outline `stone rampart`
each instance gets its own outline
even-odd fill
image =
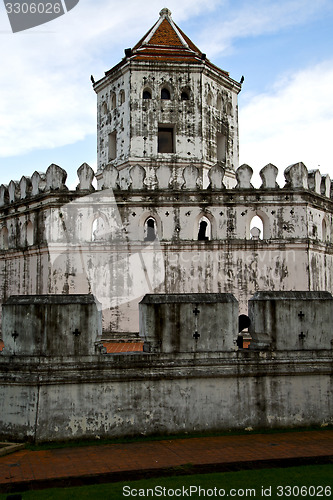
[[[140,335],[145,339],[144,352],[164,352],[168,353],[179,352],[206,352],[233,351],[235,347],[235,341],[237,337],[238,303],[232,294],[150,294],[145,296],[139,305],[140,311]]]
[[[95,354],[96,346],[102,334],[102,324],[101,313],[98,309],[98,305],[93,295],[75,295],[63,295],[11,296],[2,307],[3,311],[3,330],[6,341],[5,355],[12,356],[44,356],[48,357],[69,356],[82,356]]]
[[[312,291],[308,292],[298,292],[288,291],[268,292],[256,292],[249,302],[249,317],[251,321],[250,332],[254,342],[251,344],[255,348],[267,348],[275,350],[286,350],[297,351],[303,349],[323,350],[332,348],[332,336],[331,320],[333,309],[332,295],[327,292]]]
[[[324,341],[320,313],[313,319],[313,312],[317,307],[326,314],[332,311],[332,297],[327,294],[313,298],[311,293],[302,292],[282,301],[280,294],[253,297],[255,303],[261,302],[254,313],[267,317],[263,303],[270,304],[276,299],[281,312],[285,306],[286,321],[282,324],[272,320],[264,333],[278,341],[262,346],[262,339],[255,338],[253,350],[238,348],[235,337],[239,320],[232,309],[238,304],[232,297],[216,296],[189,295],[182,301],[171,301],[171,297],[148,297],[142,302],[144,321],[141,325],[141,335],[147,339],[162,339],[159,352],[130,353],[107,355],[100,351],[87,355],[76,354],[66,346],[62,350],[62,342],[69,323],[67,305],[62,306],[66,312],[57,325],[46,331],[41,328],[32,335],[32,344],[39,345],[38,334],[45,332],[53,353],[57,338],[59,347],[58,356],[39,356],[35,350],[28,347],[26,352],[18,347],[20,342],[27,346],[27,338],[16,337],[17,351],[6,350],[6,343],[12,345],[12,324],[9,320],[15,309],[9,308],[4,350],[0,358],[0,426],[2,439],[41,441],[49,441],[112,437],[142,434],[218,431],[231,429],[289,427],[327,424],[332,422],[331,402],[332,394],[332,334],[325,333]],[[295,336],[294,325],[287,322],[288,316],[298,312],[301,303],[305,326],[310,320],[311,338],[294,347],[288,338]],[[187,322],[179,322],[177,331],[162,325],[162,334],[153,307],[154,301],[159,313],[168,316],[168,310],[186,312]],[[206,314],[199,339],[194,339],[189,323],[193,305]],[[215,328],[217,320],[227,319],[228,328],[224,333],[225,343],[219,342]],[[86,313],[87,325],[96,313],[90,299],[88,304],[77,298]],[[95,330],[84,339],[89,343],[85,352],[92,353],[95,343]],[[254,330],[260,332],[260,324],[252,314]],[[193,341],[198,341],[199,348],[193,351]],[[177,339],[188,339],[177,347]],[[51,308],[53,299],[45,298]],[[32,330],[26,317],[27,331]],[[54,303],[56,311],[61,307],[59,303]],[[14,298],[8,304],[17,302]]]

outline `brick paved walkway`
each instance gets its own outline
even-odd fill
[[[234,470],[311,463],[333,463],[333,430],[293,432],[274,434],[265,434],[195,438],[94,446],[36,451],[22,450],[0,458],[0,492],[19,491],[34,488],[42,488],[54,486],[65,486],[132,479],[146,477],[168,475],[173,468],[184,466],[185,471],[200,472]]]

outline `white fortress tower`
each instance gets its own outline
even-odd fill
[[[208,169],[218,163],[225,168],[224,182],[227,188],[236,185],[234,173],[238,166],[238,113],[237,96],[241,89],[241,84],[230,78],[229,74],[214,65],[173,22],[170,11],[165,8],[160,11],[160,18],[142,39],[131,49],[126,49],[123,60],[107,72],[103,78],[94,84],[98,100],[98,166],[97,179],[101,179],[104,168],[108,165],[116,166],[118,170],[125,170],[134,165],[142,165],[153,176],[153,170],[162,165],[168,165],[173,170],[173,176],[181,182],[179,174],[186,165],[194,164],[200,169],[202,186],[208,186],[207,173]]]
[[[230,78],[228,74],[213,65],[173,22],[169,10],[163,9],[155,26],[132,48],[125,51],[126,57],[93,86],[98,98],[98,172],[85,163],[78,168],[78,186],[70,191],[66,185],[66,171],[52,163],[47,169],[0,186],[0,305],[13,295],[93,294],[101,305],[104,338],[137,338],[139,330],[138,304],[145,294],[164,294],[231,293],[237,298],[240,314],[248,313],[248,302],[255,292],[333,291],[333,186],[330,177],[317,170],[309,171],[301,161],[289,166],[284,170],[285,184],[277,183],[278,169],[270,163],[260,169],[261,187],[255,188],[252,183],[253,168],[245,164],[238,167],[238,141],[237,98],[241,85]],[[97,190],[92,182],[97,177]]]

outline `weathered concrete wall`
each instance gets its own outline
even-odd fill
[[[328,350],[333,348],[333,337],[331,323],[333,308],[333,296],[327,292],[299,292],[281,291],[279,292],[258,292],[249,300],[249,317],[251,321],[249,332],[254,340],[253,345],[257,347],[281,350],[324,349]]]
[[[37,441],[88,438],[137,434],[168,433],[260,427],[280,427],[332,423],[332,351],[309,351],[301,353],[265,354],[258,352],[246,353],[184,354],[180,355],[154,354],[123,355],[70,359],[65,363],[55,359],[50,362],[28,362],[18,357],[7,359],[0,357],[0,418],[1,438],[12,439],[33,439]]]
[[[232,294],[149,294],[144,297],[140,304],[140,336],[145,339],[143,351],[148,352],[205,352],[234,351],[238,332],[238,303]]]
[[[309,349],[307,345],[292,350],[293,325],[288,325],[288,318],[283,322],[271,321],[269,335],[277,341],[267,350],[262,350],[256,338],[253,345],[257,350],[238,349],[235,343],[235,301],[223,296],[220,306],[227,308],[226,314],[216,311],[220,319],[225,315],[229,321],[229,328],[224,333],[224,342],[219,342],[215,331],[216,317],[205,317],[206,326],[201,333],[203,338],[217,339],[215,352],[207,341],[201,350],[193,351],[191,342],[182,342],[183,352],[133,353],[118,355],[73,355],[70,349],[60,351],[58,356],[32,356],[22,349],[17,355],[7,349],[0,357],[0,438],[5,439],[45,441],[139,434],[167,433],[259,427],[280,427],[332,423],[332,348],[328,348],[333,334],[326,333],[327,341],[321,346],[323,337],[321,319],[318,315],[311,323],[311,340],[316,349]],[[159,303],[155,304],[160,313],[167,313],[168,307],[173,311],[176,303],[180,312],[185,312],[184,322],[178,321],[178,331],[172,331],[173,339],[168,336],[171,330],[162,324],[162,349],[168,350],[175,340],[184,339],[190,331],[186,321],[190,302],[171,302],[167,295],[164,311],[161,295]],[[152,302],[148,297],[144,304],[142,331],[143,337],[156,317]],[[52,343],[56,334],[60,339],[69,320],[63,315],[61,323],[45,332],[46,339]],[[201,312],[210,313],[218,304],[216,295],[201,302],[198,294],[195,304]],[[318,299],[302,301],[304,316],[311,315],[318,306]],[[325,314],[332,309],[332,297],[323,294],[321,307]],[[149,330],[150,338],[158,339],[160,326],[155,323],[156,331]],[[96,313],[85,305],[90,321]],[[298,297],[310,298],[312,293],[302,292]],[[5,335],[5,346],[12,333],[10,328]],[[87,352],[91,352],[94,341],[92,334]],[[290,301],[286,300],[286,317],[290,311]],[[16,314],[12,307],[5,314]],[[31,318],[27,317],[27,330]]]
[[[95,354],[96,348],[95,346],[102,334],[102,322],[101,313],[98,309],[98,305],[93,295],[30,295],[26,296],[11,296],[2,307],[3,314],[2,323],[2,332],[6,343],[3,354],[10,356],[44,356],[49,357],[56,356],[81,356]]]

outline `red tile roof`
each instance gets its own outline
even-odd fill
[[[126,352],[142,352],[143,350],[143,341],[140,341],[136,342],[103,342],[103,346],[107,348],[107,354],[121,353]]]
[[[132,58],[142,60],[175,60],[181,58],[187,59],[190,58],[194,61],[202,59],[202,53],[184,33],[175,24],[169,16],[165,17],[161,16],[157,22],[133,48],[132,53]]]
[[[104,347],[106,347],[107,351],[108,354],[126,352],[142,352],[143,350],[143,341],[140,341],[136,342],[103,342]],[[0,339],[0,352],[3,350],[4,346],[4,342]]]
[[[165,18],[163,20],[158,28],[149,40],[148,43],[149,45],[178,46],[183,46],[183,44],[179,37],[172,26],[171,27],[170,21]]]
[[[143,352],[143,341],[139,341],[137,342],[103,342],[103,346],[107,348],[107,354],[121,353],[126,352]],[[248,348],[250,341],[244,339],[243,348]],[[0,353],[4,347],[4,342],[0,339]]]
[[[206,57],[172,20],[170,11],[163,9],[160,13],[160,18],[155,24],[133,48],[130,56],[124,59],[113,68],[105,73],[108,75],[118,68],[128,60],[132,60],[158,62],[179,62],[203,64],[203,62],[215,70],[229,76],[229,73],[212,64]]]

